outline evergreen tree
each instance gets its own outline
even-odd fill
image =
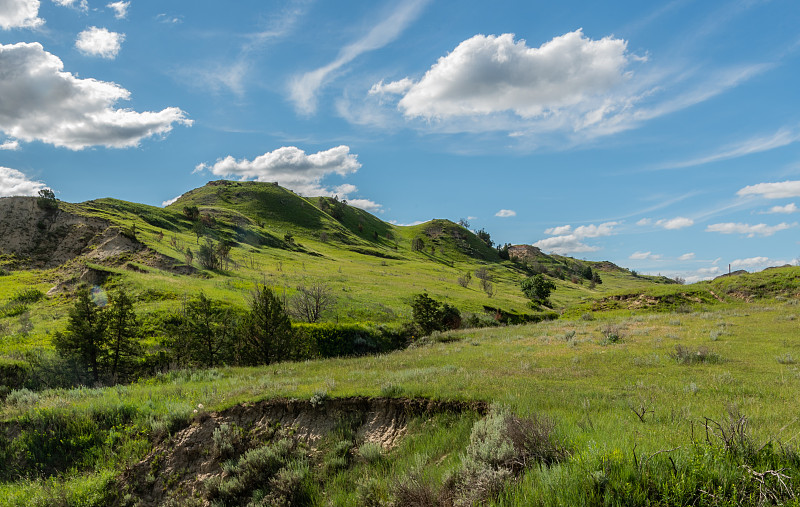
[[[199,296],[189,301],[185,308],[185,330],[190,342],[191,354],[195,360],[206,366],[213,367],[224,361],[226,350],[233,334],[233,318],[229,309],[223,307],[217,302],[206,297],[204,293],[200,292]]]
[[[142,348],[138,340],[139,336],[139,324],[133,308],[133,301],[123,289],[109,295],[109,305],[104,311],[104,318],[107,323],[107,342],[110,372],[112,378],[115,383],[134,357],[141,356]]]
[[[250,296],[250,311],[246,328],[246,337],[252,352],[251,361],[257,364],[267,364],[277,361],[288,359],[292,356],[294,339],[289,318],[281,302],[269,287],[259,284]]]
[[[94,383],[98,384],[100,377],[100,363],[106,347],[106,339],[105,335],[106,325],[102,310],[93,301],[88,288],[84,287],[78,290],[77,299],[74,306],[69,311],[68,321],[66,331],[55,335],[54,342],[57,351],[64,356],[75,356],[89,372]]]

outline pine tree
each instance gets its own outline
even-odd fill
[[[186,331],[190,341],[192,356],[198,361],[206,366],[214,367],[223,361],[226,350],[233,334],[233,317],[229,309],[224,308],[217,302],[207,297],[201,291],[199,296],[189,301],[185,308],[185,319]]]
[[[109,305],[104,311],[107,324],[107,342],[111,377],[115,383],[118,379],[119,375],[129,363],[131,359],[140,356],[142,349],[138,340],[139,334],[139,326],[136,315],[133,309],[133,302],[125,291],[121,290],[109,295]]]
[[[100,363],[105,350],[106,343],[105,336],[106,322],[104,318],[102,309],[98,307],[92,299],[89,289],[85,287],[78,290],[77,297],[74,307],[69,310],[67,327],[65,333],[57,333],[54,339],[54,344],[58,352],[63,355],[74,355],[89,372],[94,383],[98,384],[100,377]]]
[[[253,354],[252,361],[256,364],[268,364],[273,362],[291,358],[293,350],[293,335],[290,321],[282,304],[272,290],[264,285],[258,285],[251,295],[250,302],[250,311],[247,329],[247,339]]]

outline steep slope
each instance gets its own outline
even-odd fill
[[[75,207],[66,206],[49,208],[41,207],[35,197],[11,197],[0,199],[0,237],[4,238],[0,246],[0,252],[15,264],[17,268],[52,268],[63,264],[80,256],[100,262],[123,252],[135,252],[141,250],[144,246],[133,239],[124,235],[122,230],[111,221],[97,216],[88,216],[79,212]]]

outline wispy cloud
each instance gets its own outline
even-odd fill
[[[712,154],[679,162],[665,164],[662,168],[683,168],[696,166],[740,157],[779,148],[800,141],[800,131],[796,128],[782,128],[773,134],[766,136],[755,137],[736,143],[717,152]]]
[[[659,254],[654,254],[650,251],[644,252],[637,251],[630,255],[628,259],[635,260],[659,260],[663,257]]]
[[[298,111],[305,114],[311,114],[316,111],[318,90],[331,79],[331,75],[364,53],[378,49],[395,40],[419,15],[429,0],[411,0],[404,3],[397,8],[385,19],[376,25],[362,38],[342,48],[336,58],[331,62],[317,69],[293,78],[289,85],[290,97]]]
[[[198,86],[216,93],[227,90],[239,96],[244,95],[254,70],[254,56],[267,45],[288,36],[294,32],[298,23],[306,14],[313,0],[295,0],[290,2],[282,9],[269,18],[261,30],[243,35],[245,40],[239,49],[238,55],[234,59],[216,60],[212,59],[199,64],[183,66],[177,69],[177,76],[192,86]]]
[[[760,236],[765,237],[770,236],[780,231],[795,227],[797,223],[788,224],[784,222],[773,226],[768,225],[763,223],[754,225],[742,223],[719,223],[709,225],[706,229],[707,232],[717,232],[725,234],[741,234],[749,237]]]

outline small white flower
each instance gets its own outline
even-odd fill
[[[204,409],[204,405],[201,403],[197,406],[200,410]]]
[[[198,410],[196,409],[193,410],[194,413],[198,413]]]

